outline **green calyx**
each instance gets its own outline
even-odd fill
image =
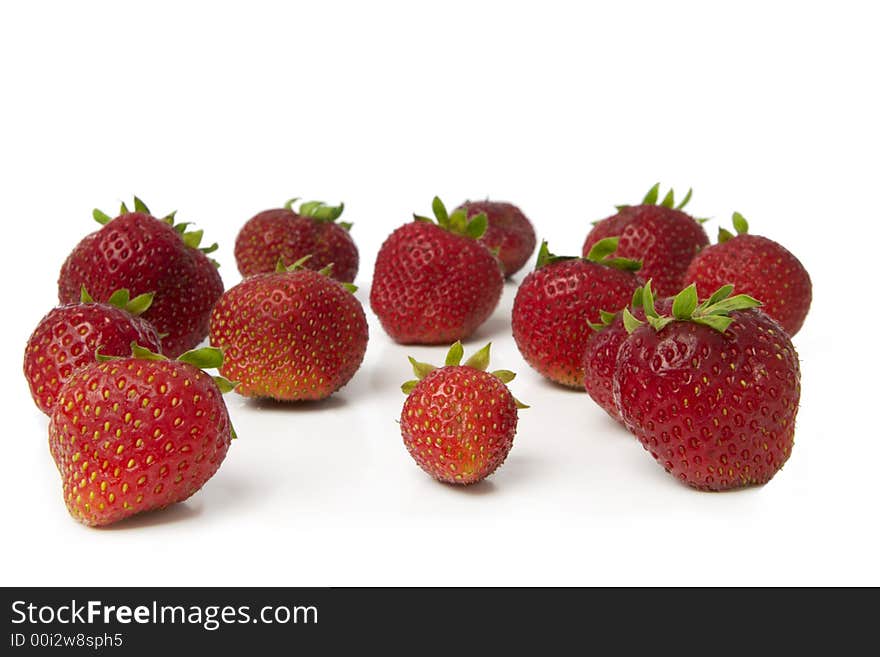
[[[689,189],[681,201],[676,205],[674,190],[670,189],[660,200],[660,183],[656,183],[646,194],[639,205],[658,205],[672,209],[679,210],[683,210],[692,198],[692,189]],[[619,211],[631,206],[628,204],[624,204],[615,206],[618,211]],[[696,221],[702,224],[709,220],[707,218],[695,218]]]
[[[591,329],[598,332],[611,325],[622,311],[615,312],[611,312],[604,310],[600,310],[600,322],[597,323],[588,321],[588,324]],[[640,285],[634,292],[629,306],[634,309],[643,307],[643,296],[644,288]]]
[[[414,358],[409,357],[416,379],[407,381],[400,388],[405,394],[409,395],[419,382],[437,368],[432,364],[418,362]],[[491,343],[489,343],[473,354],[464,362],[463,366],[483,371],[487,371],[489,364]],[[455,367],[462,366],[462,360],[464,356],[464,350],[460,341],[456,341],[450,348],[445,359],[444,367]],[[495,370],[490,373],[506,385],[516,377],[515,373],[509,370]],[[514,401],[518,409],[530,408],[514,397]]]
[[[432,209],[435,219],[415,214],[413,215],[415,220],[428,223],[435,223],[444,229],[455,234],[474,239],[478,239],[483,236],[488,226],[488,216],[484,213],[480,213],[468,218],[466,209],[458,208],[450,215],[440,198],[435,196],[432,203]]]
[[[108,299],[106,303],[114,306],[125,311],[134,316],[138,316],[144,313],[151,305],[154,297],[154,293],[144,293],[131,299],[129,289],[118,289]],[[81,287],[81,303],[95,303],[95,301],[88,292],[84,284]]]
[[[223,353],[221,349],[212,347],[204,347],[188,351],[178,356],[177,361],[187,363],[201,369],[213,369],[221,367],[223,362]],[[131,357],[142,360],[161,361],[170,361],[167,357],[139,345],[134,340],[131,344]],[[215,383],[224,394],[232,391],[238,384],[218,375],[212,377]],[[95,357],[98,362],[104,362],[126,358],[119,356],[111,356],[100,354],[100,348],[95,352]]]
[[[730,296],[733,290],[733,285],[724,285],[703,302],[699,303],[696,287],[693,283],[674,296],[671,315],[661,315],[656,311],[650,281],[644,286],[642,297],[647,322],[658,332],[670,323],[676,321],[688,321],[703,325],[724,333],[733,321],[730,312],[762,306],[761,302],[747,295]],[[623,310],[623,323],[630,334],[644,323],[633,316],[627,308]]]
[[[290,273],[309,269],[304,264],[313,256],[309,253],[290,265],[284,265],[283,261],[280,257],[276,263],[275,273]],[[332,272],[333,263],[330,263],[319,270],[312,270],[329,278]],[[358,288],[356,285],[346,282],[334,281],[351,293],[356,292]]]
[[[539,251],[535,269],[537,270],[547,265],[570,260],[583,260],[625,271],[639,271],[642,265],[640,261],[617,257],[613,257],[619,242],[619,237],[610,237],[599,241],[592,247],[586,258],[580,258],[573,256],[558,256],[550,252],[546,241],[542,241]]]
[[[723,243],[728,241],[736,236],[741,235],[748,234],[749,226],[747,220],[738,212],[734,212],[732,218],[733,225],[736,235],[723,228],[719,228],[718,243]]]
[[[349,231],[353,224],[349,222],[339,222],[335,221],[342,215],[344,208],[344,203],[341,203],[337,206],[332,206],[320,201],[315,201],[301,202],[298,208],[294,209],[294,204],[301,199],[296,197],[287,201],[283,207],[294,212],[298,215],[311,218],[319,222],[336,223],[345,230]]]

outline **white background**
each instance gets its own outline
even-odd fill
[[[0,11],[0,196],[3,232],[2,518],[0,580],[4,584],[306,585],[413,584],[878,584],[877,473],[880,454],[876,416],[876,253],[878,237],[878,49],[872,3],[586,3],[453,2],[339,3],[5,3]],[[497,314],[466,344],[469,351],[492,339],[494,365],[520,372],[511,390],[533,407],[523,413],[509,461],[489,481],[464,491],[437,484],[421,472],[406,453],[395,422],[404,399],[397,386],[410,376],[405,355],[440,362],[444,349],[397,347],[383,334],[370,309],[371,337],[365,362],[352,383],[324,404],[283,406],[227,398],[239,436],[217,476],[187,503],[100,531],[80,526],[68,516],[46,441],[46,420],[31,403],[20,367],[25,340],[55,302],[57,270],[75,242],[92,229],[91,208],[111,209],[135,192],[160,214],[174,209],[222,245],[217,255],[227,288],[240,281],[231,252],[237,230],[249,216],[294,196],[344,202],[362,258],[358,297],[366,304],[374,256],[384,237],[439,195],[450,204],[487,195],[519,204],[557,253],[578,253],[590,221],[609,215],[614,204],[637,201],[655,181],[695,191],[691,211],[715,218],[706,226],[711,236],[739,209],[757,232],[778,239],[799,256],[813,276],[815,303],[796,344],[803,363],[803,394],[793,455],[783,471],[763,489],[705,495],[678,485],[586,396],[543,382],[521,359],[510,336],[509,311],[521,273],[507,286]]]

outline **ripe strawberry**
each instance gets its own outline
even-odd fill
[[[497,254],[502,266],[502,270],[507,277],[520,270],[531,256],[536,246],[536,236],[532,224],[517,206],[509,203],[485,200],[487,201],[467,201],[457,208],[465,210],[469,218],[482,213],[487,216],[488,225],[484,234],[479,240],[491,250],[497,249]]]
[[[629,302],[639,285],[639,280],[633,272],[639,269],[639,262],[610,256],[617,247],[617,238],[608,238],[595,244],[586,259],[551,255],[545,241],[541,245],[536,267],[522,282],[515,297],[512,315],[513,336],[522,355],[532,368],[554,382],[583,390],[584,380],[583,360],[587,338],[591,332],[589,323],[599,321],[601,310],[622,308]]]
[[[403,383],[402,390],[407,396],[400,419],[401,434],[408,451],[422,469],[437,480],[453,484],[470,484],[478,482],[494,472],[503,462],[511,449],[518,420],[517,409],[528,408],[514,398],[506,386],[516,374],[503,369],[488,374],[490,343],[477,352],[462,365],[463,349],[459,341],[450,347],[444,367],[438,368],[409,358],[418,379]]]
[[[752,296],[762,301],[762,310],[780,323],[790,336],[795,335],[801,328],[810,307],[812,296],[811,280],[805,268],[795,256],[778,243],[767,238],[748,234],[748,223],[740,213],[734,213],[733,220],[736,236],[723,228],[719,230],[718,244],[703,249],[692,261],[685,275],[685,282],[696,284],[698,292],[706,294],[724,284],[730,283],[739,291]]]
[[[344,204],[329,206],[317,201],[303,202],[295,212],[291,206],[299,199],[291,199],[283,208],[267,210],[259,213],[246,222],[238,234],[235,245],[235,256],[239,271],[245,277],[260,273],[273,273],[279,258],[286,266],[308,255],[312,256],[305,266],[316,271],[333,264],[331,275],[334,279],[345,282],[353,282],[358,271],[359,257],[357,248],[349,233],[352,224],[345,222],[335,223],[344,210]]]
[[[49,447],[61,475],[65,502],[72,517],[89,526],[105,526],[141,512],[159,509],[184,500],[200,489],[216,472],[224,458],[234,433],[221,394],[233,385],[221,378],[214,380],[199,368],[219,366],[223,359],[219,350],[206,348],[185,353],[175,362],[133,344],[130,357],[88,363],[63,386],[49,423]]]
[[[416,216],[416,220],[397,229],[386,239],[377,256],[370,297],[371,306],[386,332],[398,343],[445,344],[468,337],[490,316],[499,302],[503,286],[503,276],[498,259],[477,240],[486,232],[487,216],[481,213],[468,220],[464,210],[458,210],[449,215],[440,199],[435,197],[432,207],[438,224],[427,218]]]
[[[236,389],[242,395],[252,397],[268,397],[280,400],[314,400],[326,398],[346,384],[359,368],[365,354],[368,338],[368,326],[362,306],[353,294],[354,286],[331,279],[327,270],[318,272],[304,268],[302,261],[285,268],[279,263],[279,272],[251,276],[224,294],[214,309],[211,321],[211,344],[224,349],[225,359],[221,374],[240,383]]]
[[[143,294],[131,300],[128,290],[118,290],[111,295],[106,304],[93,302],[83,286],[80,303],[63,305],[52,310],[41,320],[27,342],[24,358],[24,371],[34,402],[46,415],[51,413],[62,386],[79,367],[95,361],[96,349],[109,356],[120,356],[129,353],[131,343],[136,342],[156,351],[160,350],[160,339],[154,327],[138,316],[148,309],[152,301],[153,294]]]
[[[681,211],[687,204],[691,196],[690,190],[681,203],[674,207],[674,197],[672,189],[657,205],[659,184],[651,188],[640,205],[632,206],[618,206],[618,213],[596,223],[588,235],[583,247],[584,256],[599,241],[611,236],[620,236],[618,256],[640,260],[643,264],[639,275],[644,280],[652,280],[655,292],[662,296],[671,296],[680,290],[685,272],[692,259],[710,240],[699,221]]]
[[[590,397],[614,419],[623,424],[613,396],[613,379],[619,347],[628,336],[623,320],[622,311],[612,313],[602,310],[601,315],[601,324],[591,323],[592,333],[587,337],[583,362],[584,372],[584,386]],[[637,319],[646,320],[642,304],[643,287],[639,287],[634,294],[631,305],[631,312]],[[671,312],[672,300],[667,298],[655,300],[657,312]],[[650,280],[645,286],[651,286]]]
[[[733,287],[726,284],[700,305],[693,284],[674,297],[671,316],[657,314],[648,290],[643,295],[647,324],[636,319],[625,309],[624,321],[630,334],[619,349],[613,385],[614,397],[624,421],[655,459],[669,472],[692,487],[705,490],[723,490],[767,483],[790,456],[800,393],[799,359],[788,335],[777,322],[756,308],[761,303],[745,295],[729,296]]]
[[[200,249],[202,230],[186,232],[186,223],[174,224],[174,213],[162,219],[155,218],[141,201],[135,197],[135,212],[130,212],[123,203],[119,217],[113,219],[96,209],[92,215],[104,227],[87,236],[76,246],[62,266],[58,283],[60,303],[74,303],[79,300],[81,287],[85,286],[98,301],[105,301],[118,289],[127,289],[135,296],[151,291],[155,295],[152,305],[143,315],[162,335],[162,350],[167,356],[174,357],[198,344],[207,335],[210,311],[223,291],[223,284],[214,263],[205,255],[217,249],[217,245]]]

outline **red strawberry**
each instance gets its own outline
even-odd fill
[[[505,276],[510,276],[522,268],[534,251],[536,244],[536,236],[532,224],[517,206],[509,203],[485,200],[487,201],[467,201],[458,208],[465,210],[469,218],[482,213],[487,216],[488,224],[486,231],[479,241],[492,250],[496,250]]]
[[[438,223],[416,215],[416,220],[397,229],[386,239],[377,256],[370,295],[371,306],[386,332],[398,343],[445,344],[468,337],[489,317],[499,302],[503,286],[503,277],[498,260],[487,248],[477,241],[486,230],[487,216],[480,214],[468,220],[463,209],[449,215],[440,199],[435,197],[432,207]]]
[[[703,249],[692,261],[685,275],[686,282],[696,284],[699,293],[706,294],[724,284],[731,283],[738,291],[752,296],[762,301],[762,310],[780,323],[791,337],[800,330],[811,305],[812,289],[809,274],[799,260],[781,245],[767,238],[748,234],[748,224],[741,214],[735,212],[732,219],[737,236],[724,229],[720,229],[718,244]]]
[[[160,350],[160,339],[154,327],[138,316],[149,308],[153,294],[143,294],[131,300],[128,290],[119,290],[112,294],[106,304],[94,303],[84,287],[81,293],[81,302],[55,308],[40,321],[27,343],[24,358],[24,372],[35,403],[45,414],[51,414],[61,388],[79,367],[95,361],[96,349],[109,356],[120,356],[130,353],[131,343],[136,342],[156,351]]]
[[[359,257],[357,248],[349,233],[352,224],[345,222],[335,223],[344,210],[344,204],[329,206],[317,201],[301,203],[297,212],[291,208],[298,199],[291,199],[283,208],[267,210],[259,213],[246,222],[239,233],[235,245],[235,256],[239,271],[245,277],[260,273],[274,273],[279,258],[286,266],[310,254],[306,267],[317,271],[333,264],[331,275],[334,279],[345,282],[353,282],[358,271]]]
[[[800,394],[799,360],[789,337],[776,321],[756,308],[761,303],[745,295],[730,297],[732,286],[724,286],[699,306],[695,286],[689,286],[674,298],[671,316],[657,314],[647,289],[643,295],[647,323],[642,323],[624,310],[624,321],[630,334],[619,349],[614,380],[614,397],[624,421],[664,469],[692,487],[707,490],[725,490],[768,482],[790,457]]]
[[[223,360],[218,350],[208,348],[187,352],[174,362],[132,344],[130,357],[86,364],[63,386],[49,423],[50,450],[62,477],[65,502],[72,516],[87,525],[104,526],[141,512],[163,508],[186,499],[200,489],[217,471],[234,436],[222,393],[232,385],[223,379],[213,380],[200,367],[217,367]]]
[[[614,419],[623,423],[613,397],[613,379],[619,347],[629,335],[623,323],[622,312],[610,313],[603,310],[601,314],[602,324],[590,324],[594,331],[587,337],[584,356],[584,387],[593,400]],[[642,306],[642,298],[643,288],[639,287],[634,294],[631,305],[632,313],[637,319],[644,320],[645,316]],[[671,311],[672,300],[667,298],[655,300],[656,309],[662,313]],[[651,286],[650,280],[646,285]]]
[[[485,346],[462,365],[463,349],[460,342],[456,342],[449,350],[444,367],[438,368],[409,358],[418,380],[408,381],[401,388],[407,395],[400,419],[401,434],[408,451],[422,469],[437,480],[453,484],[470,484],[478,482],[494,472],[503,462],[511,449],[517,425],[517,409],[527,407],[514,398],[506,386],[515,376],[513,372],[503,370],[487,373],[490,345]]]
[[[512,316],[513,336],[522,355],[532,368],[555,382],[583,390],[584,380],[583,360],[587,338],[591,332],[590,323],[600,320],[600,310],[622,308],[629,302],[639,285],[639,280],[633,272],[638,270],[639,262],[611,257],[617,245],[617,238],[608,238],[596,244],[586,259],[556,256],[550,253],[546,242],[542,242],[535,271],[526,276],[515,295]]]
[[[124,203],[119,217],[113,219],[98,210],[93,213],[96,220],[105,225],[100,230],[85,237],[74,249],[62,267],[59,279],[59,300],[63,303],[74,303],[79,300],[81,287],[85,286],[98,301],[105,301],[118,289],[127,288],[133,296],[152,291],[155,295],[152,305],[143,315],[162,335],[162,351],[171,358],[197,345],[207,335],[210,311],[223,291],[223,284],[214,264],[205,254],[216,250],[217,244],[200,250],[202,231],[186,232],[186,223],[174,224],[173,214],[163,219],[153,217],[145,205],[136,197],[135,212],[129,212]]]
[[[584,256],[599,241],[611,236],[620,236],[618,256],[640,260],[643,264],[639,275],[644,280],[652,280],[655,292],[662,296],[671,296],[681,289],[685,271],[696,254],[710,241],[699,221],[681,211],[690,200],[691,192],[674,208],[674,196],[671,190],[657,206],[659,183],[650,190],[640,205],[618,207],[618,213],[596,223],[588,235],[583,247]]]
[[[327,397],[347,383],[359,368],[365,354],[368,338],[368,326],[362,306],[353,294],[354,286],[330,279],[327,271],[317,272],[303,267],[303,263],[298,262],[286,269],[279,262],[280,272],[250,276],[224,294],[215,308],[211,320],[211,344],[224,349],[225,359],[221,374],[240,383],[236,389],[240,394],[251,397],[268,397],[280,400],[315,400]]]

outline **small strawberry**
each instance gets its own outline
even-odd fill
[[[629,302],[640,283],[634,272],[639,269],[639,262],[611,256],[617,247],[617,238],[607,238],[594,245],[586,258],[562,257],[551,254],[545,241],[541,245],[535,270],[525,277],[516,294],[512,315],[513,336],[521,353],[530,366],[544,376],[558,383],[580,389],[584,386],[583,358],[587,339],[591,332],[590,323],[600,320],[600,310],[622,308]]]
[[[475,353],[462,366],[463,348],[459,341],[449,349],[444,366],[439,368],[409,358],[418,379],[403,383],[402,390],[407,396],[400,419],[400,428],[407,450],[421,468],[437,480],[452,484],[471,484],[480,481],[495,471],[503,462],[511,449],[517,425],[517,409],[528,408],[514,398],[506,386],[516,374],[503,369],[488,374],[490,343]]]
[[[259,213],[246,222],[238,234],[235,245],[235,256],[239,271],[245,277],[260,273],[274,273],[279,258],[286,266],[311,255],[305,267],[318,271],[332,264],[331,277],[343,282],[352,282],[356,276],[359,264],[359,252],[349,233],[352,223],[336,221],[343,212],[344,204],[329,206],[319,201],[303,202],[296,211],[292,205],[299,199],[292,199],[282,208],[267,210]]]
[[[319,272],[304,268],[305,258],[285,269],[279,260],[278,272],[251,276],[225,293],[215,307],[211,320],[210,343],[224,350],[225,360],[220,372],[225,376],[239,382],[237,391],[247,397],[268,397],[280,400],[314,400],[326,398],[346,384],[359,368],[365,354],[368,338],[368,326],[363,308],[353,293],[355,286],[329,279],[329,268]]]
[[[370,297],[371,306],[388,335],[397,342],[407,344],[445,344],[468,337],[490,316],[499,302],[503,286],[503,277],[498,259],[478,240],[485,232],[488,220],[484,213],[468,219],[464,210],[458,210],[449,215],[440,199],[434,197],[433,208],[437,223],[425,217],[415,216],[416,221],[404,225],[393,232],[382,245],[376,260]]]
[[[156,351],[160,351],[160,339],[154,327],[138,316],[148,309],[153,299],[153,294],[143,294],[131,299],[128,290],[116,290],[105,303],[95,303],[83,286],[81,293],[81,302],[57,307],[48,313],[39,323],[27,342],[23,368],[34,402],[46,415],[51,413],[62,386],[79,367],[95,361],[96,349],[109,356],[120,356],[130,353],[130,343],[136,342]]]
[[[162,508],[186,499],[199,490],[217,472],[234,435],[222,394],[233,386],[223,378],[213,379],[200,368],[219,366],[223,359],[219,350],[206,348],[188,352],[173,361],[132,343],[130,356],[86,364],[63,386],[49,423],[49,447],[61,475],[65,502],[72,517],[89,526],[105,526],[136,514]]]
[[[658,205],[659,187],[657,183],[647,194],[640,205],[630,206],[618,206],[618,213],[596,223],[588,235],[583,247],[584,256],[600,240],[613,236],[620,236],[617,256],[641,260],[643,266],[639,274],[643,281],[652,280],[655,292],[662,296],[670,296],[681,290],[685,271],[696,254],[710,242],[700,222],[682,211],[691,198],[691,192],[675,207],[672,189]]]
[[[791,337],[800,330],[811,305],[812,289],[809,274],[799,260],[780,244],[767,238],[748,234],[748,223],[740,213],[734,213],[733,220],[736,236],[723,228],[719,230],[718,244],[703,249],[692,261],[685,275],[685,282],[696,284],[699,293],[706,294],[724,284],[730,283],[739,291],[761,300],[763,311],[778,321]]]
[[[94,219],[103,225],[101,229],[87,236],[76,246],[62,266],[58,283],[60,303],[77,303],[84,285],[97,300],[106,301],[118,289],[127,289],[135,296],[148,292],[155,293],[152,305],[143,315],[162,335],[162,351],[171,358],[195,346],[207,336],[210,311],[223,291],[223,284],[216,267],[206,254],[216,250],[217,244],[201,249],[202,230],[186,232],[187,223],[174,224],[174,213],[162,219],[154,218],[140,199],[135,198],[135,211],[131,213],[123,203],[119,217],[113,219],[97,209],[93,213]]]
[[[485,200],[487,201],[467,201],[458,208],[465,210],[469,218],[483,213],[487,216],[488,224],[485,233],[479,240],[491,250],[496,250],[504,273],[508,277],[521,269],[531,256],[536,246],[536,235],[532,224],[517,206],[509,203]]]
[[[611,313],[603,310],[601,314],[601,323],[591,323],[592,333],[587,337],[583,362],[584,372],[584,386],[590,397],[614,419],[623,424],[613,396],[613,379],[619,347],[628,336],[623,320],[622,311]],[[635,292],[631,304],[631,313],[638,319],[645,321],[645,315],[642,306],[643,287],[639,287]],[[655,306],[658,312],[671,312],[672,298],[655,299]],[[645,287],[652,285],[650,280]]]
[[[613,383],[614,397],[624,421],[651,454],[668,472],[692,487],[705,490],[723,490],[767,483],[790,457],[800,394],[799,359],[788,335],[777,322],[757,308],[761,303],[746,295],[729,296],[733,288],[726,284],[700,305],[693,284],[674,297],[671,315],[659,315],[647,287],[643,294],[646,323],[641,322],[624,309],[623,320],[630,334],[619,349]]]

